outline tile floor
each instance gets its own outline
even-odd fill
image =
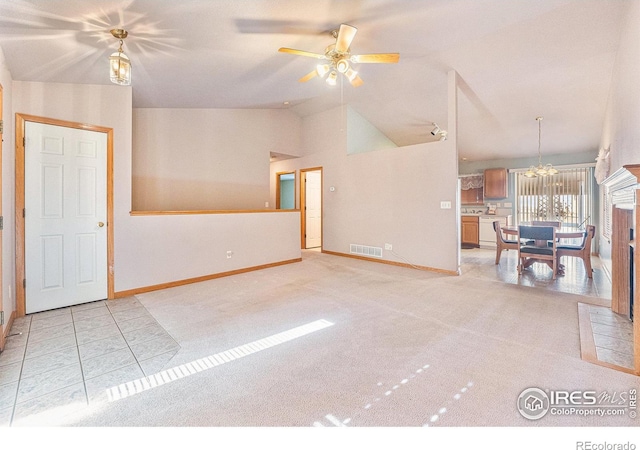
[[[82,408],[90,404],[105,401],[106,390],[113,386],[157,372],[179,351],[179,345],[134,297],[106,302],[101,301],[28,315],[15,321],[0,359],[0,426],[9,426],[37,424],[40,416],[52,413],[57,408]]]
[[[461,271],[463,276],[495,280],[507,283],[587,296],[601,299],[606,303],[610,304],[611,294],[611,282],[603,269],[598,257],[592,257],[592,265],[594,270],[592,278],[588,278],[582,260],[575,258],[563,257],[562,262],[565,266],[565,274],[560,276],[553,280],[552,271],[546,264],[534,264],[519,275],[517,269],[518,260],[516,251],[503,251],[499,265],[495,265],[496,249],[474,248],[476,249],[462,249],[461,254]]]
[[[633,341],[633,323],[628,319],[611,311],[611,308],[589,305],[590,319],[596,350],[598,360],[627,368],[634,368]]]

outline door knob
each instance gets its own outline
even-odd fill
[[[98,222],[98,226],[101,227],[103,227],[105,225],[104,222]]]

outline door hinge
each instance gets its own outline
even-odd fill
[[[4,311],[0,311],[0,326],[3,325],[4,325]]]
[[[23,288],[26,288],[26,279],[23,279]]]
[[[3,134],[3,120],[0,120],[0,134]]]
[[[23,208],[22,213],[22,217],[25,218],[25,208]]]
[[[3,230],[3,216],[0,216],[0,230]]]

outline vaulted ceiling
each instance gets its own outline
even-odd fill
[[[107,58],[119,45],[108,30],[122,27],[129,32],[123,47],[132,62],[134,108],[287,108],[301,117],[347,103],[400,146],[434,140],[430,133],[433,121],[447,129],[447,71],[456,70],[460,76],[459,155],[470,160],[536,156],[538,145],[537,116],[542,116],[542,155],[594,151],[598,148],[622,24],[630,1],[610,0],[236,0],[3,0],[0,4],[0,44],[13,80],[101,84],[109,84]],[[297,80],[314,69],[317,59],[277,52],[280,46],[320,53],[335,40],[330,32],[346,22],[358,29],[350,49],[354,54],[398,52],[401,58],[397,64],[361,64],[356,67],[365,84],[357,88],[344,81],[332,88],[317,77],[303,84]]]

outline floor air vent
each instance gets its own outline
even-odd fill
[[[359,255],[363,256],[374,257],[382,258],[382,248],[378,247],[366,246],[364,245],[350,244],[350,253]]]

